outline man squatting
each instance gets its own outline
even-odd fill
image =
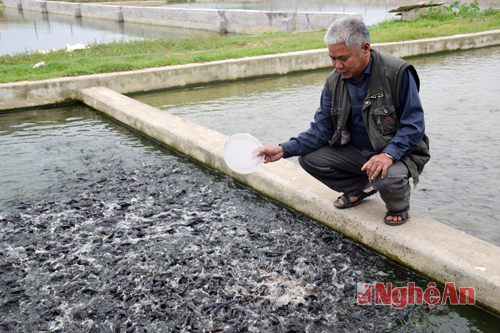
[[[342,209],[356,206],[364,199],[378,192],[385,203],[387,211],[384,222],[389,225],[401,225],[410,218],[410,176],[416,186],[425,164],[430,160],[429,141],[425,133],[424,115],[418,92],[420,82],[415,67],[402,59],[370,49],[370,33],[363,22],[352,18],[336,20],[329,28],[324,38],[334,69],[327,78],[321,97],[320,105],[308,130],[279,145],[266,145],[260,148],[257,155],[265,155],[264,163],[299,155],[299,162],[303,169],[333,190],[344,193],[334,203],[335,207]]]

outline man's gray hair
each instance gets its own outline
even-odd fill
[[[355,49],[360,50],[362,45],[366,42],[370,44],[370,34],[367,27],[363,21],[350,17],[337,20],[330,26],[324,38],[324,42],[328,45],[332,45],[345,43],[349,50]]]

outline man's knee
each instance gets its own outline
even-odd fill
[[[386,177],[382,179],[380,175],[375,179],[371,182],[373,187],[382,194],[393,196],[391,197],[405,196],[407,191],[409,191],[409,183],[408,170],[405,164],[399,161],[398,163],[390,167],[387,172]]]
[[[408,181],[408,177],[405,175],[399,175],[391,176],[387,175],[383,180],[380,176],[371,182],[372,186],[380,193],[391,193],[400,192],[404,191],[407,186],[409,185]]]
[[[309,172],[320,173],[330,170],[330,168],[328,165],[322,166],[321,160],[315,150],[313,152],[303,155],[302,155],[298,157],[298,161],[301,167],[305,170]]]

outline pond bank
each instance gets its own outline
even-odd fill
[[[233,59],[196,64],[179,65],[123,72],[100,74],[35,81],[28,81],[0,84],[0,111],[5,110],[33,107],[77,101],[75,90],[95,86],[104,86],[124,94],[137,93],[214,82],[228,81],[270,75],[283,74],[331,67],[331,62],[326,49],[311,50],[237,59]],[[401,42],[373,44],[372,47],[381,51],[401,58],[448,51],[469,49],[496,45],[500,44],[500,30]]]
[[[20,10],[28,10],[74,16],[96,18],[121,22],[130,22],[175,27],[233,33],[258,34],[271,31],[317,31],[327,28],[333,21],[345,17],[354,17],[362,19],[362,14],[328,12],[324,13],[318,12],[287,12],[232,10],[172,8],[156,7],[145,7],[134,5],[120,6],[105,4],[62,2],[56,1],[20,0],[1,0],[7,7],[16,8]]]

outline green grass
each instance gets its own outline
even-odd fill
[[[156,39],[129,41],[117,41],[107,44],[91,43],[88,49],[75,51],[71,53],[61,51],[44,54],[29,52],[0,56],[0,83],[28,80],[36,80],[132,70],[190,63],[195,63],[304,50],[324,48],[323,37],[325,32],[307,33],[286,33],[276,32],[253,36],[242,36],[228,37],[215,34],[208,38],[197,37],[171,40]],[[392,42],[500,29],[500,11],[486,10],[469,17],[457,18],[451,14],[435,13],[410,22],[386,21],[375,27],[370,27],[372,43]],[[32,68],[34,64],[44,60],[46,67]]]
[[[378,43],[393,42],[454,35],[500,29],[500,11],[491,9],[456,17],[452,14],[442,13],[437,13],[426,15],[414,20],[405,22],[395,21],[385,21],[370,29],[373,43]]]

